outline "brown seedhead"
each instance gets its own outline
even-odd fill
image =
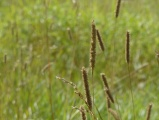
[[[130,59],[130,34],[127,30],[126,36],[126,40],[125,49],[125,55],[126,61],[129,65]]]
[[[105,88],[109,89],[109,88],[106,77],[104,73],[101,73],[101,75]]]
[[[95,30],[97,31],[97,36],[100,47],[103,52],[105,50],[103,42],[101,36],[99,32],[99,30]]]
[[[86,120],[87,119],[86,116],[84,108],[81,106],[80,109],[82,120]]]
[[[92,101],[90,93],[88,80],[87,73],[84,67],[82,67],[82,74],[84,85],[86,97],[87,103],[90,110],[92,110]]]
[[[118,0],[117,3],[116,9],[115,13],[116,13],[115,17],[118,18],[120,10],[121,0]]]
[[[107,96],[112,103],[114,103],[114,100],[111,93],[109,89],[106,88],[105,91]]]
[[[91,42],[90,55],[90,66],[92,70],[92,72],[93,72],[95,65],[96,49],[96,28],[93,20],[91,27]]]
[[[151,111],[152,107],[152,104],[149,104],[147,112],[146,120],[150,120]]]

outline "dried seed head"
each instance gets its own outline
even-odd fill
[[[101,73],[101,75],[105,88],[109,89],[109,88],[106,77],[104,73]]]
[[[146,120],[150,120],[151,111],[152,107],[152,104],[149,104],[147,112],[147,115]]]
[[[130,59],[130,34],[127,30],[126,38],[125,51],[125,55],[126,61],[129,65]]]
[[[91,27],[91,42],[90,55],[90,66],[93,72],[94,66],[95,68],[95,64],[96,50],[96,28],[93,20]]]
[[[99,30],[95,30],[97,31],[97,36],[100,47],[103,52],[105,48],[104,47],[104,46],[101,36],[99,32]]]
[[[82,75],[84,83],[85,92],[88,106],[91,111],[92,109],[92,102],[90,93],[88,80],[87,73],[84,67],[82,67]]]
[[[105,91],[107,96],[112,103],[114,103],[114,100],[111,93],[109,89],[106,88]]]
[[[111,108],[111,104],[109,99],[106,95],[107,107],[107,108]]]
[[[117,3],[116,10],[115,14],[116,13],[115,17],[118,18],[120,10],[120,8],[121,0],[118,0]]]
[[[86,120],[87,119],[86,116],[84,108],[81,106],[80,109],[82,120]]]

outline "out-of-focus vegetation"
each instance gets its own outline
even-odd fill
[[[73,89],[56,78],[56,76],[63,77],[77,84],[78,88],[83,92],[81,70],[82,66],[85,66],[89,72],[90,79],[89,56],[91,33],[90,27],[92,20],[94,20],[98,29],[99,29],[105,45],[105,52],[103,53],[97,45],[97,52],[96,65],[94,74],[95,88],[95,103],[104,119],[107,118],[106,102],[103,90],[102,82],[100,79],[100,73],[104,72],[107,77],[114,97],[118,104],[112,106],[119,111],[123,120],[133,120],[132,103],[130,97],[130,88],[128,87],[129,81],[127,65],[125,61],[125,35],[127,30],[129,30],[131,34],[131,59],[130,70],[133,88],[136,117],[137,120],[145,119],[146,115],[146,109],[150,101],[153,105],[151,119],[156,120],[159,116],[159,106],[158,104],[159,98],[158,94],[159,90],[158,82],[159,74],[159,68],[156,56],[155,55],[159,48],[159,21],[159,13],[158,9],[159,1],[139,0],[122,0],[120,14],[118,19],[115,19],[115,14],[116,0],[29,0],[1,0],[0,3],[0,120],[10,120],[14,119],[21,120],[27,120],[31,119],[38,120],[76,120],[80,118],[79,112],[75,110],[72,110],[71,106],[79,106],[83,104],[73,92]]]

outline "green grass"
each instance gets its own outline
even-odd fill
[[[131,50],[131,61],[130,70],[133,74],[131,74],[136,116],[136,120],[141,120],[146,118],[146,108],[151,101],[153,105],[151,119],[156,120],[158,116],[159,107],[158,103],[159,99],[158,92],[159,92],[158,81],[159,76],[158,72],[159,68],[155,55],[155,50],[159,50],[159,34],[158,30],[159,26],[159,20],[158,1],[140,0],[123,0],[118,20],[115,20],[115,14],[116,0],[97,0],[77,0],[77,4],[73,4],[72,0],[34,0],[6,0],[0,2],[0,87],[0,120],[10,120],[14,119],[21,120],[27,120],[31,119],[38,120],[50,120],[54,118],[56,120],[68,120],[71,115],[71,120],[76,120],[80,118],[80,114],[76,110],[72,110],[71,106],[79,106],[84,103],[74,94],[73,89],[56,78],[57,75],[73,82],[78,86],[80,91],[84,93],[82,82],[81,70],[82,66],[88,67],[89,77],[91,79],[89,64],[89,54],[91,34],[90,32],[91,26],[91,21],[94,20],[100,32],[105,44],[105,52],[103,53],[97,45],[97,54],[96,65],[94,74],[95,88],[95,102],[104,120],[107,118],[106,102],[102,82],[100,79],[100,73],[105,72],[113,94],[119,105],[120,114],[123,120],[133,120],[132,103],[130,97],[129,80],[127,66],[125,60],[125,35],[127,30],[129,30],[131,34],[130,46]],[[42,72],[42,69],[51,62],[50,68]],[[72,36],[72,40],[70,40],[67,29],[70,28]],[[5,64],[4,60],[4,56],[7,55],[7,60]],[[117,104],[112,107],[118,109]],[[115,49],[113,45],[115,42]],[[25,65],[27,66],[25,70]]]

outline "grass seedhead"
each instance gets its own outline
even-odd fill
[[[151,111],[152,107],[152,104],[149,104],[146,117],[146,120],[150,120]]]
[[[116,10],[115,14],[116,12],[115,17],[118,18],[120,10],[121,0],[118,0],[117,3]]]
[[[94,22],[93,20],[91,27],[91,42],[90,55],[90,66],[92,70],[92,74],[95,67],[96,51],[96,27],[94,23]]]
[[[88,80],[87,73],[84,67],[82,67],[82,74],[84,85],[86,98],[89,109],[92,110],[92,101],[90,92]]]

